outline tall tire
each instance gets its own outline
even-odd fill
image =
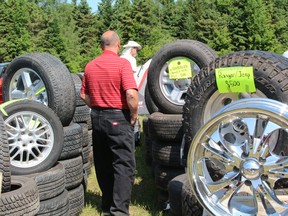
[[[29,216],[33,216],[37,214],[39,210],[40,203],[38,189],[36,183],[33,179],[27,177],[19,176],[12,176],[11,185],[11,191],[3,193],[1,193],[0,200],[0,216],[6,216],[10,215],[17,216],[22,216],[24,215]]]
[[[57,58],[47,53],[34,53],[22,55],[14,59],[8,66],[3,75],[3,85],[2,89],[3,93],[3,101],[5,102],[13,99],[26,98],[33,100],[36,100],[52,108],[59,117],[63,125],[64,126],[68,126],[72,120],[75,110],[76,96],[74,84],[70,73],[66,66]]]
[[[155,104],[151,97],[148,86],[146,83],[144,96],[145,102],[145,104],[147,109],[150,114],[155,113],[153,112],[158,112],[159,110],[157,106]]]
[[[170,142],[181,143],[184,133],[183,134],[182,123],[182,115],[180,114],[165,114],[158,112],[154,112],[154,113],[148,116],[149,122],[149,126],[148,124],[149,130],[149,134],[151,137],[151,139],[162,141],[166,141]]]
[[[187,178],[183,179],[182,193],[181,192],[182,200],[181,198],[182,204],[181,202],[182,208],[182,215],[185,216],[191,215],[196,216],[202,216],[203,214],[203,208],[201,205],[198,201],[192,190],[191,186],[188,179],[188,175],[186,173],[186,177]]]
[[[217,87],[215,75],[215,69],[221,67],[244,66],[252,66],[254,69],[254,78],[256,90],[256,94],[248,94],[249,97],[261,97],[273,99],[281,102],[288,103],[288,60],[280,55],[264,51],[259,51],[244,51],[234,52],[218,58],[207,67],[202,69],[199,74],[195,76],[187,92],[187,96],[183,108],[183,126],[185,137],[184,160],[186,158],[192,139],[202,125],[211,118],[211,116],[226,104],[239,99],[235,93],[220,94]]]
[[[46,171],[35,173],[28,175],[24,176],[27,177],[32,178],[36,183],[39,191],[39,195],[40,201],[42,201],[53,198],[57,196],[65,190],[65,169],[63,165],[59,163],[58,162],[55,166],[50,169]]]
[[[195,70],[198,70],[206,66],[211,62],[216,59],[217,55],[216,52],[206,45],[198,41],[192,40],[178,40],[168,44],[163,47],[155,54],[149,67],[148,75],[147,80],[147,84],[149,87],[149,91],[152,99],[161,112],[168,114],[179,114],[183,113],[183,106],[185,102],[184,100],[186,96],[187,90],[191,80],[190,78],[177,80],[170,80],[168,76],[167,67],[167,63],[168,61],[179,57],[183,57],[191,60],[191,64],[194,69],[194,73],[198,72]]]
[[[3,118],[5,123],[5,129],[8,135],[8,141],[10,152],[11,173],[15,175],[23,175],[45,171],[52,167],[57,161],[61,153],[63,146],[63,127],[58,117],[53,110],[41,103],[29,100],[20,100],[16,101],[10,101],[1,105],[1,110],[0,114]]]
[[[3,192],[10,191],[11,183],[11,177],[10,158],[9,151],[8,138],[4,125],[4,121],[2,116],[0,116],[0,173],[2,173],[2,182],[1,191]]]

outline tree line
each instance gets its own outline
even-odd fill
[[[69,3],[65,0],[0,0],[0,62],[8,62],[22,54],[36,52],[47,52],[60,58],[67,66],[72,73],[82,72],[87,62],[101,53],[99,39],[102,33],[109,29],[115,30],[121,38],[121,43],[125,44],[128,40],[135,40],[144,47],[138,55],[138,64],[142,64],[154,55],[164,45],[178,39],[189,39],[201,41],[211,47],[220,55],[239,50],[262,50],[274,52],[281,54],[288,49],[288,0],[161,0],[103,0],[99,3],[97,12],[93,13],[86,0],[73,0]]]

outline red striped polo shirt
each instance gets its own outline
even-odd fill
[[[129,89],[134,89],[138,90],[133,74],[131,66],[128,60],[121,58],[115,53],[111,51],[105,50],[101,55],[90,62],[86,65],[84,74],[82,84],[81,92],[86,94],[90,96],[91,107],[92,106],[107,108],[129,109],[126,99],[126,95],[125,91]]]

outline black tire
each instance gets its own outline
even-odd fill
[[[65,169],[63,165],[59,163],[58,162],[55,166],[48,170],[43,172],[26,175],[26,177],[32,178],[36,183],[39,191],[39,195],[40,201],[42,201],[53,198],[57,196],[64,191],[65,187]]]
[[[5,128],[8,133],[8,140],[10,151],[11,173],[15,175],[25,175],[33,173],[45,171],[51,168],[58,160],[62,150],[64,141],[63,134],[63,127],[58,117],[53,110],[41,103],[35,101],[25,100],[11,101],[2,104],[3,108],[1,114],[5,123]],[[31,147],[32,154],[30,151],[29,155],[26,147]],[[11,139],[15,134],[17,135],[17,139]],[[21,151],[24,154],[22,159],[20,156]],[[17,123],[19,127],[14,127]],[[19,132],[25,128],[24,132]],[[27,124],[29,124],[28,131],[27,128]],[[46,148],[41,147],[45,145]],[[42,135],[39,135],[41,131]],[[14,150],[10,150],[14,147]],[[25,123],[24,118],[25,115]],[[33,119],[29,118],[33,117]]]
[[[72,158],[80,155],[82,151],[83,138],[82,129],[81,125],[80,125],[76,123],[71,123],[70,125],[63,128],[64,134],[64,143],[63,147],[59,160],[62,160]]]
[[[37,215],[38,216],[70,216],[69,213],[69,202],[68,191],[65,189],[62,193],[55,197],[54,198],[43,201],[40,202],[40,209]]]
[[[186,172],[185,171],[184,168],[174,168],[157,164],[154,169],[155,173],[155,181],[157,188],[168,192],[168,184],[171,180],[177,176],[182,174]]]
[[[81,106],[86,105],[84,101],[81,99],[80,94],[82,83],[82,81],[80,77],[76,74],[71,74],[73,81],[75,89],[75,96],[76,102],[76,106]]]
[[[0,216],[6,216],[10,215],[17,216],[24,216],[22,215],[32,216],[36,215],[39,210],[40,201],[39,198],[39,194],[38,189],[36,183],[33,179],[27,177],[19,176],[12,176],[11,181],[11,191],[3,193],[1,193],[0,200]]]
[[[160,78],[161,72],[168,61],[174,58],[179,57],[184,57],[189,59],[193,61],[200,69],[206,66],[216,58],[217,56],[216,52],[206,45],[198,41],[192,40],[178,40],[168,44],[161,48],[154,56],[150,65],[147,80],[147,84],[149,87],[149,91],[152,99],[161,112],[168,114],[179,114],[183,113],[183,109],[184,101],[186,95],[185,90],[181,98],[181,102],[177,103],[172,99],[172,101],[165,96],[161,89]],[[189,83],[189,79],[187,79],[187,83]],[[174,88],[176,85],[173,85]],[[182,89],[182,87],[178,89]]]
[[[148,88],[148,84],[146,84],[144,92],[144,98],[146,107],[150,115],[151,114],[155,112],[158,112],[159,110],[157,106],[155,104],[153,100],[150,95],[149,89]]]
[[[154,113],[148,116],[149,122],[149,126],[148,124],[149,130],[149,135],[153,140],[166,141],[173,142],[177,143],[178,141],[180,144],[184,134],[183,132],[182,125],[182,115],[180,114],[165,114],[158,112],[154,112]]]
[[[173,143],[163,142],[152,140],[152,157],[155,162],[161,165],[172,167],[182,167],[181,163],[180,152],[181,147],[180,144],[182,143]]]
[[[83,148],[87,146],[88,146],[89,142],[90,142],[89,139],[93,140],[92,139],[92,129],[91,132],[91,137],[89,137],[89,133],[88,126],[86,123],[79,123],[80,127],[81,125],[82,131],[82,135],[83,139],[82,140],[82,144]],[[92,143],[91,141],[90,145]]]
[[[186,177],[183,181],[183,184],[181,196],[182,196],[181,202],[182,206],[182,215],[186,215],[201,216],[203,215],[203,208],[192,191],[188,178],[187,174],[186,173]]]
[[[186,178],[186,173],[179,175],[172,179],[168,184],[168,189],[170,205],[170,212],[174,213],[172,215],[178,216],[182,216],[182,203],[181,201],[182,197],[182,193],[183,183]]]
[[[81,183],[83,179],[83,166],[82,157],[80,156],[77,157],[65,160],[59,160],[60,163],[64,165],[65,169],[65,175],[66,189],[69,190],[70,190],[79,186]]]
[[[90,117],[90,108],[86,105],[82,105],[84,106],[78,106],[76,107],[73,119],[73,122],[78,123],[87,123]]]
[[[2,116],[0,114],[0,173],[2,173],[2,182],[1,189],[0,191],[5,192],[10,191],[11,183],[11,177],[10,158],[9,151],[8,138],[4,125],[4,121]]]
[[[187,92],[185,103],[183,107],[183,126],[185,137],[184,159],[187,158],[187,153],[193,138],[199,129],[204,123],[204,118],[208,118],[205,114],[205,109],[208,108],[209,100],[211,100],[211,96],[217,94],[218,90],[215,75],[215,69],[221,67],[244,66],[252,66],[254,69],[254,78],[256,90],[259,91],[268,98],[276,100],[284,103],[288,103],[288,61],[280,55],[264,51],[259,51],[241,51],[228,54],[218,58],[207,67],[202,69],[199,74],[195,76]],[[231,94],[220,94],[225,95],[229,98]]]
[[[76,216],[80,215],[81,212],[84,206],[84,188],[82,184],[79,185],[79,186],[74,189],[70,190],[68,190],[69,206],[69,216]]]
[[[2,88],[3,94],[3,101],[8,101],[16,98],[13,96],[12,98],[11,91],[12,85],[16,78],[14,76],[18,76],[17,73],[21,71],[29,72],[32,84],[30,89],[30,86],[26,89],[21,82],[22,79],[19,78],[16,88],[22,90],[23,94],[22,98],[32,98],[32,100],[36,100],[41,101],[41,98],[37,98],[36,91],[34,96],[34,94],[30,95],[33,87],[37,85],[36,81],[42,80],[45,88],[44,92],[43,97],[48,97],[46,102],[49,107],[52,108],[59,117],[64,127],[65,126],[69,125],[72,120],[74,114],[76,101],[75,96],[75,90],[73,81],[70,73],[66,66],[57,58],[47,53],[34,53],[22,55],[16,58],[9,64],[7,69],[3,75],[3,84]],[[41,95],[42,93],[38,94]]]

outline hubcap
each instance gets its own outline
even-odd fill
[[[240,171],[243,176],[244,177],[249,180],[253,180],[259,178],[263,170],[262,166],[260,164],[257,159],[253,158],[249,158],[249,159],[243,161],[240,166]]]
[[[287,194],[287,189],[283,190],[283,186],[287,185],[288,179],[288,106],[279,102],[270,99],[261,98],[245,99],[234,102],[222,109],[198,131],[192,142],[188,155],[188,174],[192,189],[198,200],[211,215],[244,216],[264,215],[277,216],[288,215],[288,198],[282,194]]]

